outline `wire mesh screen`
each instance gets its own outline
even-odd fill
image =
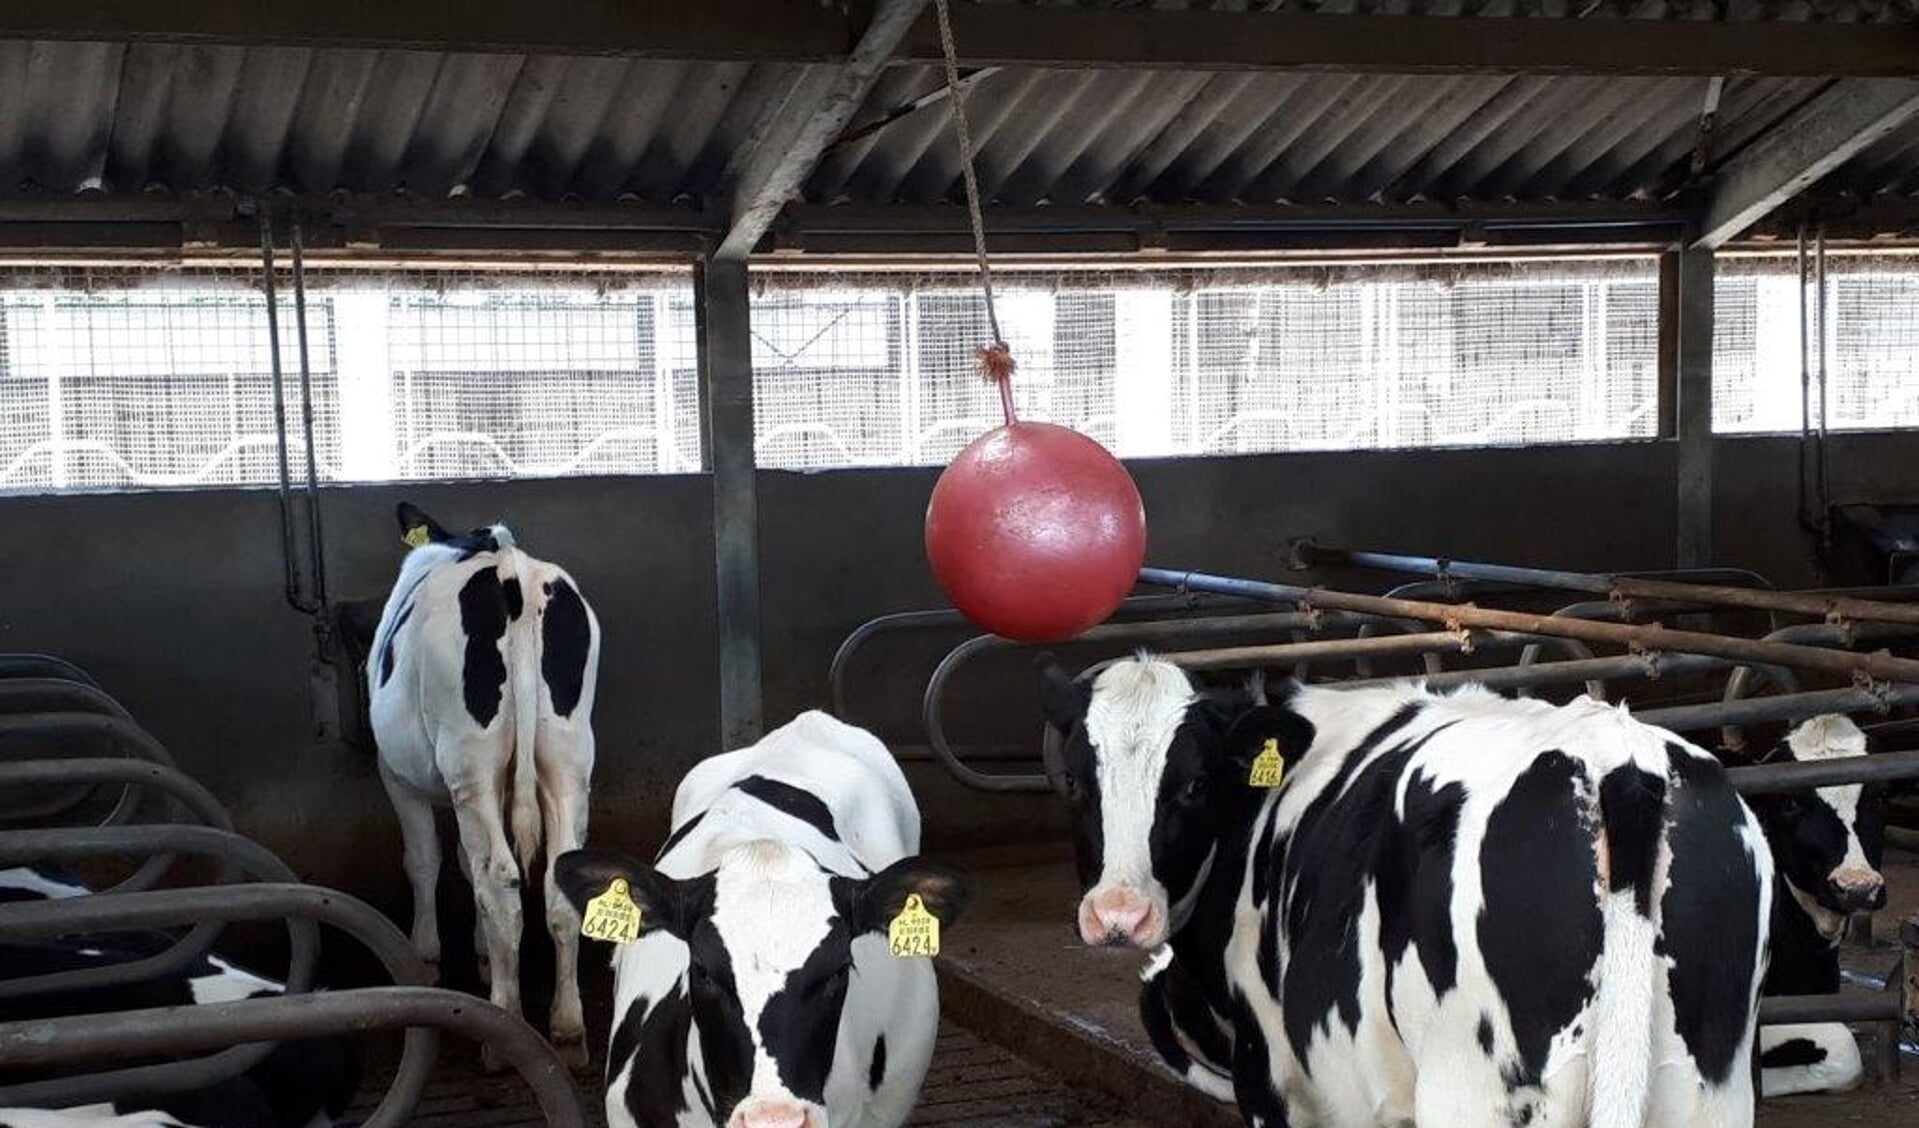
[[[329,482],[695,471],[701,462],[691,288],[675,276],[548,276],[524,278],[422,272],[379,275],[310,271],[306,305],[307,357],[318,469]],[[0,273],[0,490],[256,485],[278,480],[278,442],[263,279],[257,272],[21,272]],[[297,328],[290,286],[280,285],[281,357],[287,407],[289,457],[296,475],[304,470]]]
[[[83,281],[74,285],[0,289],[0,489],[236,484],[271,480],[277,474],[278,446],[264,299],[238,279],[210,277],[199,287],[110,288]],[[336,462],[339,439],[334,329],[330,311],[321,306],[309,315],[308,351],[318,456],[328,466]],[[280,343],[284,371],[298,373],[297,339],[289,329]],[[285,387],[291,418],[301,410],[297,377]],[[305,451],[296,427],[288,449],[303,463]]]
[[[357,478],[546,477],[601,473],[692,471],[699,468],[698,422],[690,302],[656,289],[603,290],[568,287],[484,289],[452,286],[432,290],[400,288],[373,295],[375,306],[359,321],[372,322],[384,312],[391,438],[380,464],[355,468]]]
[[[1822,346],[1816,280],[1802,287],[1795,258],[1732,259],[1720,272],[1715,289],[1714,427],[1721,432],[1793,431],[1820,423],[1821,349],[1824,353],[1826,426],[1836,430],[1919,426],[1919,260],[1893,255],[1846,256],[1829,258]]]
[[[1551,442],[1649,436],[1656,424],[1657,286],[1655,263],[1637,260],[1604,266],[1458,271],[1423,277],[1402,270],[1010,275],[1000,285],[1002,324],[1021,366],[1015,387],[1022,416],[1075,426],[1127,456]],[[970,278],[947,276],[788,277],[765,282],[755,300],[757,453],[761,465],[795,468],[940,463],[1000,420],[996,392],[975,373],[973,350],[988,337],[984,305]]]

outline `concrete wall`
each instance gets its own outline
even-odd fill
[[[1813,560],[1811,543],[1797,523],[1799,453],[1797,436],[1754,436],[1720,439],[1715,450],[1715,542],[1721,559],[1759,570],[1781,586],[1810,586],[1820,581]],[[1828,444],[1833,502],[1919,503],[1919,432],[1878,432],[1833,435]]]
[[[0,607],[0,649],[52,651],[85,665],[234,810],[241,824],[312,878],[403,905],[392,818],[366,755],[313,741],[308,686],[309,626],[283,603],[277,508],[267,490],[0,499],[0,570],[13,594]],[[1134,469],[1148,505],[1154,564],[1277,576],[1287,539],[1307,533],[1335,542],[1576,568],[1662,567],[1670,564],[1674,537],[1672,445],[1638,444],[1511,450],[1291,455],[1140,463]],[[453,527],[506,519],[531,550],[567,565],[597,608],[607,635],[596,726],[602,755],[593,806],[596,841],[646,850],[660,835],[671,788],[688,765],[714,750],[716,723],[710,486],[702,476],[349,488],[326,491],[329,563],[335,597],[383,596],[401,554],[391,508],[410,498]],[[825,701],[827,661],[844,633],[873,614],[940,603],[920,549],[920,522],[933,470],[763,473],[761,500],[768,713],[775,722]],[[1719,527],[1724,558],[1794,580],[1790,443],[1767,439],[1721,442]],[[935,849],[1051,831],[1058,816],[1044,797],[984,798],[954,786],[928,764],[911,767]],[[958,634],[877,644],[854,670],[854,713],[896,741],[919,744],[918,699],[930,663]],[[968,741],[1030,741],[1034,730],[1027,657],[984,664],[955,683],[955,736]],[[1835,444],[1835,476],[1848,492],[1875,483],[1919,493],[1919,466],[1909,437],[1866,436]]]

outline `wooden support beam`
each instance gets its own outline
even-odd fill
[[[1366,15],[971,3],[956,5],[954,18],[964,66],[1196,70],[1317,70],[1384,73],[1433,73],[1847,76],[1919,76],[1919,24],[1908,22],[1520,18]],[[482,0],[459,4],[393,3],[388,0],[165,0],[10,0],[0,7],[0,38],[392,48],[485,53],[588,55],[800,63],[846,63],[867,24],[857,3],[849,9],[805,0],[555,0],[543,4]],[[937,29],[927,13],[899,46],[899,61],[938,61]]]
[[[1919,81],[1900,79],[1853,79],[1839,82],[1797,110],[1719,170],[1705,223],[1695,245],[1707,250],[1719,248],[1919,113]]]
[[[812,174],[825,150],[844,132],[907,31],[926,6],[926,0],[879,0],[870,22],[845,64],[806,66],[789,90],[788,97],[761,122],[752,145],[739,159],[740,173],[730,192],[730,226],[715,255],[730,260],[748,256],[785,205],[798,194],[805,179]]]

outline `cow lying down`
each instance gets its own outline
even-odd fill
[[[1204,689],[1177,666],[1143,657],[1110,665],[1088,686],[1048,664],[1041,680],[1047,717],[1062,737],[1047,770],[1073,809],[1084,895],[1076,915],[1085,941],[1153,948],[1170,942],[1142,996],[1142,1017],[1162,1057],[1197,1086],[1236,1100],[1250,1124],[1272,1128],[1503,1125],[1549,1128],[1751,1124],[1755,1012],[1771,910],[1772,864],[1757,823],[1711,755],[1589,698],[1561,707],[1469,689],[1442,695],[1413,682],[1353,690],[1283,685],[1268,693]]]
[[[611,1125],[653,1128],[896,1128],[911,1112],[930,1060],[940,1013],[931,961],[892,954],[888,931],[913,899],[942,926],[952,924],[971,898],[971,882],[959,871],[917,858],[921,824],[914,800],[892,754],[872,735],[819,712],[807,712],[748,748],[711,757],[686,774],[675,796],[671,834],[653,867],[616,854],[586,850],[562,854],[556,862],[559,883],[592,925],[591,903],[623,882],[640,914],[640,935],[616,950],[615,1018],[607,1061],[606,1114]]]
[[[281,1043],[270,1055],[242,1075],[203,1090],[56,1111],[0,1110],[0,1128],[72,1128],[81,1124],[131,1128],[184,1124],[204,1128],[311,1128],[328,1125],[341,1115],[357,1089],[360,1071],[359,1049],[350,1038],[328,1038]],[[175,976],[138,983],[0,1001],[0,1022],[169,1006],[200,1005],[279,995],[285,986],[208,954]],[[82,937],[0,943],[0,977],[18,978],[120,964],[158,954],[174,941],[168,933],[145,930]],[[0,903],[85,896],[92,890],[74,877],[45,867],[0,868]],[[0,1069],[0,1085],[32,1079],[24,1073]]]
[[[115,1111],[113,1105],[94,1105],[58,1110],[20,1109],[0,1109],[0,1128],[196,1128],[165,1114],[148,1110],[124,1114]]]

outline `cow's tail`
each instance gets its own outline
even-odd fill
[[[1592,1053],[1590,1107],[1592,1128],[1640,1128],[1644,1123],[1654,1055],[1654,1002],[1657,972],[1658,860],[1666,823],[1667,791],[1665,775],[1643,769],[1629,758],[1605,771],[1599,786],[1601,841],[1603,944],[1589,1045]],[[1644,736],[1628,728],[1618,735],[1627,749],[1643,742]]]
[[[507,654],[514,706],[513,777],[509,819],[515,850],[523,874],[532,874],[542,842],[543,824],[539,805],[536,748],[539,711],[541,641],[538,611],[542,594],[537,587],[538,579],[527,566],[530,557],[513,547],[502,549],[500,569],[502,583],[516,582],[520,595],[518,614],[509,622]]]

